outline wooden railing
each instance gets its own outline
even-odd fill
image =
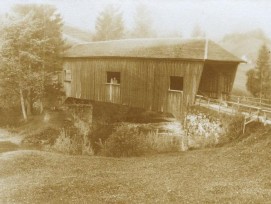
[[[208,98],[201,95],[197,95],[196,98],[196,105],[202,106],[221,112],[229,114],[233,114],[233,115],[238,113],[244,115],[243,134],[245,131],[246,125],[254,121],[259,121],[264,123],[264,125],[268,124],[269,122],[271,125],[271,105],[267,104],[259,103],[259,102],[254,105],[253,105],[246,103],[241,102],[241,99],[237,100],[237,102],[233,101],[225,101],[217,99]]]
[[[252,97],[244,96],[230,95],[231,98],[240,98],[244,100],[254,101],[266,103],[271,104],[271,99],[261,98]]]
[[[255,98],[254,97],[240,96],[231,95],[230,97],[230,101],[241,102],[241,103],[253,105],[261,107],[271,108],[271,99]]]

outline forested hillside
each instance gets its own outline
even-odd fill
[[[269,37],[265,35],[263,31],[259,29],[257,29],[249,32],[241,33],[234,33],[226,35],[219,43],[220,44],[226,49],[242,59],[248,63],[244,63],[240,64],[237,72],[236,79],[234,85],[234,91],[239,94],[242,90],[247,92],[246,87],[246,79],[247,81],[246,73],[249,69],[253,68],[255,63],[257,59],[259,48],[264,44],[265,44],[269,47],[271,47],[271,41]]]

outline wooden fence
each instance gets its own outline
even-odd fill
[[[271,99],[255,98],[254,97],[240,96],[231,95],[229,98],[230,98],[230,101],[240,103],[251,105],[257,106],[263,108],[271,109]]]
[[[246,125],[254,121],[258,121],[264,123],[264,125],[269,124],[271,124],[271,104],[269,104],[269,99],[261,99],[261,101],[256,101],[259,99],[255,98],[243,97],[239,97],[235,96],[230,98],[235,100],[227,100],[227,101],[216,99],[209,98],[201,95],[197,95],[196,98],[196,105],[203,106],[217,111],[223,113],[235,115],[236,114],[243,114],[244,116],[243,133],[245,132]],[[265,103],[262,102],[264,101]]]

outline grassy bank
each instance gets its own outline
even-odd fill
[[[257,127],[257,132],[253,126],[250,133],[241,137],[235,142],[219,148],[197,150],[180,153],[166,154],[135,158],[123,158],[119,159],[91,156],[71,156],[38,151],[17,151],[0,154],[0,203],[109,203],[196,203],[265,203],[271,200],[271,176],[270,171],[271,157],[271,128]]]

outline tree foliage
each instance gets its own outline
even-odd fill
[[[124,37],[124,24],[122,14],[119,10],[119,9],[115,7],[112,5],[108,5],[104,10],[100,12],[99,16],[97,17],[96,22],[95,29],[96,27],[96,33],[94,37],[94,41],[100,41],[111,40],[120,39]]]
[[[142,4],[139,4],[136,8],[136,12],[134,17],[135,25],[134,29],[132,33],[132,36],[138,38],[144,38],[151,37],[155,37],[155,35],[152,26],[152,21],[149,10],[148,11],[147,7]]]
[[[25,108],[29,116],[32,112],[33,103],[41,102],[44,98],[46,94],[46,87],[52,82],[51,77],[53,72],[61,70],[61,64],[60,55],[63,50],[64,43],[62,39],[61,29],[62,25],[62,20],[54,7],[46,5],[18,5],[13,8],[13,13],[7,17],[2,33],[3,43],[0,54],[1,60],[1,64],[0,83],[1,93],[0,97],[3,99],[8,99],[6,105],[9,105],[10,98],[15,98],[14,102],[21,101],[23,113]]]
[[[195,25],[195,26],[192,31],[191,36],[191,37],[196,38],[200,38],[205,37],[205,35],[204,31],[202,31],[201,27],[199,25]]]
[[[256,97],[267,98],[271,98],[271,75],[270,56],[270,52],[266,45],[263,45],[260,49],[255,68],[251,69],[247,72],[247,81],[246,85],[249,92],[250,92]]]

